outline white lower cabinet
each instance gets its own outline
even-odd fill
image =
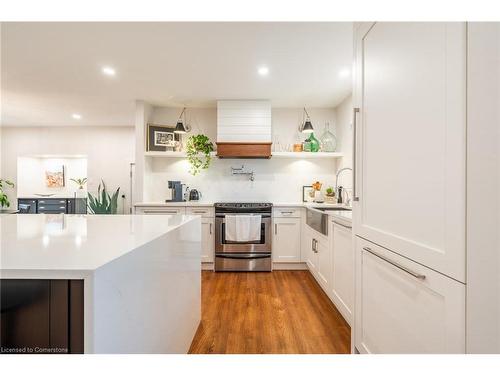
[[[205,207],[162,206],[141,206],[135,208],[135,214],[158,215],[175,215],[180,214],[197,215],[201,216],[201,263],[214,263],[215,234],[214,221],[214,208],[209,206]],[[207,269],[211,268],[209,264]]]
[[[303,259],[306,263],[309,270],[325,292],[327,295],[331,282],[331,254],[328,237],[324,236],[318,232],[315,231],[306,225],[304,225],[303,232],[302,253]]]
[[[202,249],[201,250],[201,261],[204,263],[210,263],[214,262],[214,255],[215,239],[214,232],[215,234],[214,227],[214,218],[206,218],[202,217],[201,220],[202,233],[201,244]]]
[[[317,253],[315,251],[314,247],[313,234],[313,230],[309,228],[306,224],[304,224],[302,234],[302,246],[301,253],[302,259],[306,264],[308,268],[314,276],[316,276],[318,259]]]
[[[356,276],[355,346],[360,353],[415,353],[465,353],[465,285],[461,283],[356,236],[356,254],[360,272]]]
[[[300,218],[275,218],[273,220],[273,231],[272,246],[273,262],[301,262],[301,249],[300,245],[301,237],[301,222]]]
[[[185,214],[186,212],[185,207],[175,207],[155,206],[143,206],[139,207],[135,207],[135,213],[138,214],[155,215],[153,214],[160,215],[172,215]]]
[[[330,297],[346,321],[352,326],[352,319],[354,299],[354,257],[352,231],[347,225],[331,221],[329,231],[331,238],[331,242],[332,256],[331,261],[332,267],[332,279],[330,291]]]

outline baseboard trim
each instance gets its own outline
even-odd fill
[[[214,263],[212,262],[210,263],[201,263],[201,270],[208,270],[213,271],[214,269]]]
[[[308,269],[306,263],[281,263],[274,262],[272,266],[274,271],[275,270],[306,270]]]

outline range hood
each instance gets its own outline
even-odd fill
[[[269,100],[219,100],[217,104],[217,157],[222,158],[271,158],[271,104]]]

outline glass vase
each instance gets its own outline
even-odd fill
[[[321,148],[323,152],[335,152],[337,147],[337,140],[333,133],[329,130],[329,123],[327,122],[326,121],[324,131],[320,138],[321,144]]]
[[[314,133],[311,133],[308,139],[308,140],[310,143],[310,151],[313,152],[318,152],[320,148],[320,143],[318,139],[314,136]]]

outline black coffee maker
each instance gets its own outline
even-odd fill
[[[197,201],[201,199],[201,192],[195,189],[191,189],[189,193],[189,200],[192,201]]]
[[[171,191],[171,199],[167,199],[166,202],[181,202],[184,200],[183,193],[183,189],[182,185],[180,181],[168,181],[168,187]]]

